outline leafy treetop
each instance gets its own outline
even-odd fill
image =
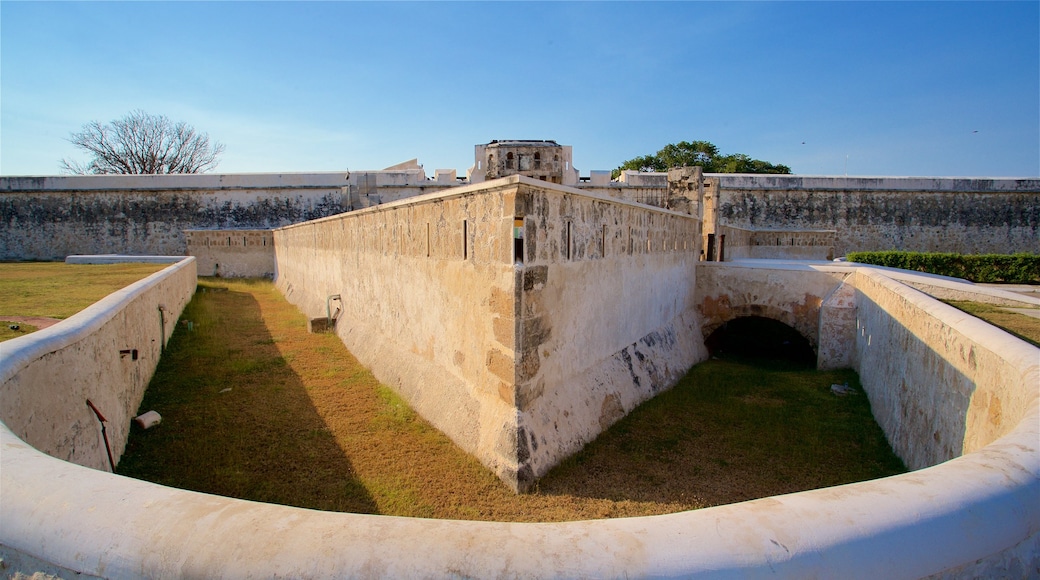
[[[668,144],[655,154],[642,156],[628,160],[612,172],[612,177],[616,178],[623,170],[633,170],[645,172],[662,172],[674,167],[693,166],[702,166],[704,173],[746,173],[791,174],[791,169],[787,166],[754,159],[744,154],[722,155],[714,144],[706,141],[683,141],[676,144]]]

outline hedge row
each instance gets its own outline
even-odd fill
[[[1040,255],[1021,253],[1009,255],[992,254],[972,255],[949,253],[933,253],[890,251],[879,252],[850,252],[847,256],[848,261],[904,269],[960,278],[983,283],[1003,283],[1040,284]]]

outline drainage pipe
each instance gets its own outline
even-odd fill
[[[165,306],[161,304],[158,307],[160,319],[160,349],[162,355],[165,351]]]
[[[87,406],[92,410],[98,419],[101,425],[101,430],[112,474],[116,471],[114,462],[105,426],[106,420],[105,418],[96,406],[88,398],[86,401]]]
[[[336,294],[334,295],[329,295],[326,300],[327,314],[327,328],[331,329],[332,325],[331,302],[333,300],[339,300],[342,308],[342,300],[340,294]]]

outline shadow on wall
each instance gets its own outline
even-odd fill
[[[140,411],[157,410],[164,422],[148,431],[134,427],[118,470],[120,474],[173,487],[243,499],[333,511],[379,513],[374,500],[354,474],[351,461],[338,444],[322,413],[274,339],[270,327],[277,327],[282,313],[263,312],[251,295],[203,283],[187,307],[146,392]]]
[[[815,368],[817,357],[808,339],[786,324],[769,318],[754,316],[747,316],[734,319],[724,323],[707,337],[705,343],[712,357],[762,360],[779,363],[786,363],[796,367]]]

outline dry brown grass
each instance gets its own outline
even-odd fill
[[[118,472],[163,484],[241,498],[327,510],[438,518],[516,521],[559,521],[667,513],[893,474],[902,471],[869,414],[864,395],[836,398],[828,391],[831,382],[855,381],[855,374],[765,370],[768,376],[784,378],[779,386],[762,386],[763,376],[738,363],[711,361],[684,383],[640,408],[540,482],[535,493],[516,496],[475,460],[421,418],[361,366],[334,335],[307,334],[305,318],[267,282],[207,280],[182,318],[192,321],[193,331],[181,322],[140,410],[158,410],[165,419],[156,429],[133,432]]]

